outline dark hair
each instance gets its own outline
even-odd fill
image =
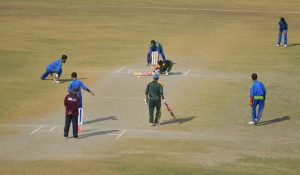
[[[77,78],[77,73],[75,72],[74,71],[71,75],[72,78]]]
[[[156,44],[155,40],[151,40],[151,44],[155,45]]]
[[[67,58],[67,55],[62,55],[61,59],[64,60],[68,59]]]
[[[255,73],[254,72],[251,76],[252,80],[257,80],[257,74]]]
[[[283,17],[281,17],[280,20],[281,22],[285,22],[285,18]]]

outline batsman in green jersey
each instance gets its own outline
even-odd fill
[[[166,103],[166,99],[164,98],[163,89],[163,85],[158,82],[159,76],[156,72],[153,76],[153,81],[149,83],[148,84],[145,91],[146,97],[146,103],[148,104],[149,110],[149,126],[154,126],[159,125],[159,121],[161,116],[161,103]],[[154,119],[154,111],[156,107],[156,114]]]

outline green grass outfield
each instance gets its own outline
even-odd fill
[[[0,159],[0,174],[122,174],[126,175],[139,174],[182,174],[261,175],[268,174],[277,175],[288,174],[295,175],[300,173],[299,109],[300,103],[300,56],[300,1],[296,0],[277,1],[271,0],[242,0],[238,1],[232,0],[190,0],[186,2],[180,0],[152,1],[148,0],[142,1],[133,0],[125,1],[118,0],[106,1],[87,0],[70,1],[46,0],[42,1],[32,0],[25,1],[9,0],[0,0],[0,84],[0,109],[1,124],[25,120],[29,117],[39,119],[44,114],[51,113],[62,106],[62,98],[66,92],[67,83],[58,85],[39,79],[48,64],[64,54],[68,55],[67,63],[63,68],[63,78],[68,79],[71,71],[77,71],[87,85],[91,85],[102,76],[89,72],[95,70],[114,70],[122,66],[138,63],[143,64],[148,50],[149,41],[154,38],[162,43],[167,58],[174,59],[195,69],[205,70],[209,72],[221,72],[236,78],[240,75],[249,75],[249,81],[226,82],[221,79],[206,79],[199,81],[185,81],[185,86],[177,89],[180,107],[175,110],[182,116],[194,115],[198,118],[179,127],[167,126],[171,129],[194,132],[202,130],[214,131],[219,130],[235,138],[230,142],[223,141],[221,136],[212,135],[215,139],[193,140],[186,141],[151,139],[130,139],[122,141],[120,145],[114,145],[109,152],[101,153],[102,158],[85,160],[81,162],[68,160],[14,161],[8,161],[4,158]],[[268,89],[266,109],[262,119],[269,120],[289,115],[290,121],[255,128],[247,126],[248,106],[248,90],[250,83],[250,74],[255,71]],[[289,25],[289,48],[276,47],[279,19],[284,15]],[[240,125],[236,126],[231,120],[231,115]],[[0,131],[0,135],[7,135],[11,131]],[[191,90],[184,91],[189,87],[195,87]],[[141,151],[130,155],[131,151]],[[70,166],[75,168],[64,170]],[[183,100],[180,95],[186,95]]]

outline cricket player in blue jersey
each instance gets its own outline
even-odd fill
[[[54,78],[53,84],[54,83],[59,83],[59,79],[62,73],[62,63],[65,63],[67,59],[67,56],[65,55],[61,55],[63,56],[59,59],[48,65],[46,69],[46,72],[41,76],[41,80],[45,80],[48,75],[51,74],[51,76],[54,72],[55,73]]]
[[[279,31],[278,38],[277,47],[279,47],[281,43],[282,33],[284,34],[284,47],[287,47],[288,38],[287,35],[288,30],[288,26],[287,22],[286,22],[284,17],[281,17],[280,21],[279,22]]]
[[[253,82],[252,83],[250,87],[250,105],[252,108],[252,121],[249,122],[250,125],[257,124],[259,121],[262,115],[262,111],[263,113],[266,97],[266,89],[263,83],[257,80],[257,74],[255,73],[254,72],[251,76]],[[258,110],[256,113],[256,109],[258,105]]]
[[[79,117],[78,121],[79,129],[80,130],[82,131],[83,123],[83,113],[82,98],[81,89],[82,89],[88,92],[94,96],[94,93],[85,86],[81,81],[77,79],[77,73],[75,72],[74,71],[71,75],[72,80],[69,85],[68,88],[68,90],[69,94],[73,89],[79,89],[79,93],[77,93],[77,95],[80,99],[79,112],[78,119]]]
[[[149,48],[149,51],[147,55],[146,66],[147,66],[151,64],[151,59],[150,57],[152,52],[157,51],[158,51],[158,52],[161,56],[164,61],[166,59],[163,51],[162,45],[158,42],[154,41],[156,40],[151,40]]]

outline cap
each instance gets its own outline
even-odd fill
[[[156,73],[153,75],[153,79],[159,79],[159,75],[160,74]]]

